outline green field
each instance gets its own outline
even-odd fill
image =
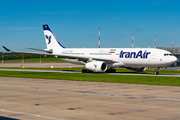
[[[178,86],[180,86],[180,77],[163,77],[156,75],[158,76],[145,76],[121,75],[117,75],[93,73],[84,74],[80,73],[59,73],[39,72],[30,72],[20,71],[22,72],[16,71],[0,71],[0,76],[5,77],[11,77],[30,78],[36,78],[47,79],[66,80],[85,81],[99,82],[103,82],[122,83],[139,84],[158,85]],[[23,69],[42,70],[48,70],[67,71],[81,71],[83,68],[37,68],[18,68],[20,67],[12,68],[6,67],[2,68],[1,66],[1,69]],[[60,60],[57,58],[41,58],[41,63],[65,63],[64,61]],[[180,74],[180,71],[172,70],[161,70],[162,69],[159,70],[160,74]],[[130,70],[123,68],[116,68],[116,71],[120,73],[136,73],[136,71]],[[40,63],[40,58],[33,58],[31,59],[24,59],[24,63]],[[22,59],[17,59],[15,60],[4,60],[4,63],[22,63]],[[148,69],[142,73],[149,73],[153,74],[154,70],[155,69]]]
[[[111,75],[94,73],[92,74],[73,73],[59,73],[41,72],[29,72],[21,71],[23,72],[15,71],[0,71],[0,76],[3,77],[11,77],[30,78],[36,78],[47,79],[66,80],[84,81],[101,82],[121,83],[138,84],[158,85],[176,86],[180,86],[180,78],[178,77],[170,77],[152,76],[142,76],[124,75]],[[64,68],[61,70],[71,70],[68,68],[64,69]],[[74,70],[76,70],[75,67]],[[78,69],[80,69],[79,67]],[[170,73],[172,73],[171,71]]]
[[[83,67],[76,67],[72,68],[74,67],[70,68],[27,68],[13,67],[0,67],[2,69],[25,69],[40,70],[50,70],[65,71],[82,71]],[[123,73],[149,73],[153,74],[155,70],[153,69],[148,69],[143,72],[138,72],[124,68],[115,68],[116,70],[116,72]],[[180,74],[180,71],[174,70],[164,70],[160,69],[159,72],[161,74]]]

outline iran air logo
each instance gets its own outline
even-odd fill
[[[48,41],[47,45],[48,44],[52,43],[51,42],[51,36],[49,36],[45,35],[45,37]]]
[[[144,51],[144,52],[141,50],[137,52],[125,52],[122,50],[121,50],[119,58],[140,58],[147,59],[149,54],[151,54],[151,52],[147,52],[147,50]]]

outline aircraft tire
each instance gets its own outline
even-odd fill
[[[154,74],[157,75],[160,73],[157,71],[155,71]]]
[[[85,69],[82,69],[82,73],[93,73],[93,71]]]
[[[87,73],[87,70],[86,69],[82,69],[82,73]]]
[[[109,73],[109,69],[108,69],[104,72]]]
[[[116,71],[116,69],[108,69],[104,72],[109,73],[115,73]]]
[[[86,69],[86,73],[93,73],[93,71],[89,70]]]

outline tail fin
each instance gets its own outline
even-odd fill
[[[46,43],[47,47],[47,49],[51,50],[58,49],[56,50],[61,49],[66,48],[60,44],[51,30],[48,25],[43,25],[43,27],[45,38]]]

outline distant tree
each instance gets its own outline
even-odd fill
[[[4,60],[11,60],[22,59],[22,53],[9,53],[5,52],[4,55]],[[24,59],[36,58],[40,58],[40,54],[33,54],[25,53],[24,55]],[[43,57],[50,58],[54,58],[54,56],[48,55],[44,56],[46,55],[41,55],[41,58],[45,58]],[[2,60],[2,52],[0,52],[0,57]]]

